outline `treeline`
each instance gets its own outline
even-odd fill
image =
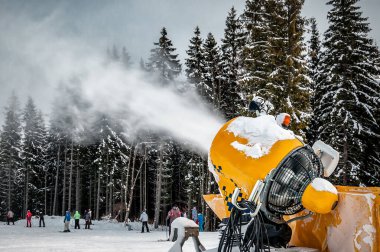
[[[176,50],[164,27],[147,60],[140,60],[140,68],[148,73],[156,73],[161,86],[170,85],[183,72],[189,83],[180,88],[195,88],[204,101],[228,120],[239,115],[250,115],[246,107],[254,96],[261,96],[272,104],[268,112],[273,114],[285,112],[292,116],[292,129],[311,144],[319,138],[341,152],[340,164],[331,179],[334,183],[345,185],[378,186],[380,182],[380,129],[379,51],[373,40],[368,37],[369,25],[357,5],[357,0],[340,1],[334,0],[327,2],[332,7],[328,13],[329,28],[324,34],[324,39],[320,38],[315,19],[307,19],[301,16],[302,0],[247,0],[243,13],[239,16],[233,7],[227,15],[224,37],[218,44],[211,32],[203,37],[199,27],[194,28],[194,36],[190,39],[184,66],[177,58]],[[68,89],[64,94],[70,101],[54,103],[48,128],[32,99],[21,110],[15,94],[10,98],[6,111],[6,116],[0,137],[0,210],[3,214],[10,207],[20,216],[28,210],[42,210],[48,214],[61,215],[67,208],[81,210],[92,208],[96,218],[103,216],[115,217],[121,209],[120,220],[136,217],[142,209],[147,208],[149,215],[156,225],[164,223],[167,212],[173,203],[189,211],[194,205],[206,216],[206,230],[215,229],[217,219],[205,204],[201,195],[218,192],[218,188],[207,168],[207,156],[190,150],[167,134],[148,129],[131,137],[124,132],[118,119],[106,114],[97,114],[91,125],[84,128],[76,125],[77,112],[70,109],[70,104],[75,104],[77,108],[86,110],[86,103]],[[109,61],[120,62],[127,70],[133,65],[126,49],[114,47],[106,51]]]

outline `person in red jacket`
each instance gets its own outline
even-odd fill
[[[32,214],[30,210],[27,210],[26,219],[27,223],[27,227],[31,227],[31,222]]]
[[[181,217],[181,213],[179,209],[175,204],[169,212],[168,211],[167,219],[169,226],[169,237],[171,233],[171,225],[174,220],[179,217]]]

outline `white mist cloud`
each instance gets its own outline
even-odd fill
[[[194,147],[202,151],[207,152],[213,138],[223,121],[200,102],[194,93],[190,91],[185,94],[180,94],[175,87],[163,87],[143,77],[143,73],[134,70],[126,71],[116,64],[106,64],[102,52],[81,40],[77,38],[68,36],[61,32],[60,14],[58,12],[36,22],[26,16],[19,16],[16,20],[10,15],[3,16],[0,25],[7,39],[0,39],[0,55],[12,56],[12,62],[6,63],[1,60],[1,83],[7,83],[14,84],[18,94],[31,96],[36,102],[39,107],[43,107],[45,112],[56,98],[65,101],[65,92],[60,92],[68,85],[72,85],[66,89],[77,93],[87,102],[88,109],[83,113],[74,106],[70,109],[77,112],[77,127],[89,122],[95,113],[100,112],[116,117],[122,121],[125,130],[137,132],[141,129],[152,128],[171,135],[178,140],[188,142]],[[76,81],[74,90],[72,82],[73,77]]]

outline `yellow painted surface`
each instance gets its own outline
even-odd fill
[[[225,204],[222,195],[218,194],[210,194],[208,195],[203,195],[203,197],[206,202],[211,209],[217,216],[220,220],[227,217],[229,215],[227,206]]]
[[[338,195],[334,193],[326,191],[318,191],[313,188],[312,184],[309,184],[306,188],[302,196],[302,200],[301,201],[304,208],[316,213],[326,214],[330,212],[333,208],[333,206],[337,203],[338,199]]]
[[[215,171],[219,178],[218,184],[220,192],[227,210],[231,209],[231,197],[234,190],[237,187],[241,188],[242,193],[239,198],[244,197],[243,198],[247,199],[258,179],[264,179],[270,171],[278,166],[278,165],[290,152],[298,147],[302,147],[303,143],[297,139],[284,140],[278,141],[272,146],[268,154],[258,158],[247,157],[246,154],[234,148],[231,144],[236,141],[242,144],[246,144],[248,142],[245,138],[237,137],[232,133],[226,130],[228,126],[234,119],[232,119],[223,126],[216,135],[212,143],[210,150],[210,157]],[[227,216],[223,217],[229,217],[229,212],[227,211]]]
[[[315,214],[309,218],[290,223],[293,233],[290,244],[295,246],[316,248],[323,252],[328,252],[343,251],[347,252],[366,251],[376,252],[380,251],[380,187],[372,188],[350,187],[337,186],[338,192],[339,202],[336,208],[328,214]],[[304,214],[299,212],[296,216]],[[286,216],[288,219],[294,216]]]

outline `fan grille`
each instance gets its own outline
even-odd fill
[[[288,215],[294,214],[304,209],[301,203],[302,194],[309,183],[310,184],[313,179],[320,176],[322,172],[322,166],[320,160],[309,146],[306,146],[298,149],[285,158],[275,170],[269,186],[270,186],[267,196],[267,206],[268,210],[274,213],[278,213]]]

